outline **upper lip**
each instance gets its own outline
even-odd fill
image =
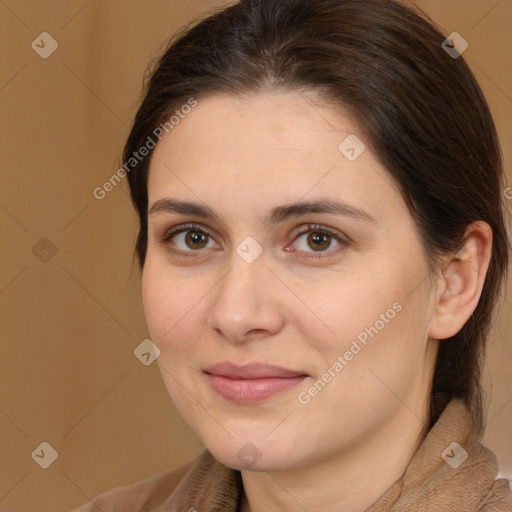
[[[209,374],[222,376],[234,379],[252,379],[278,377],[284,378],[288,378],[308,375],[302,371],[297,371],[273,365],[257,363],[251,363],[243,365],[238,365],[228,362],[223,362],[212,365],[205,369],[205,372]]]

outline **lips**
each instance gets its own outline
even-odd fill
[[[235,403],[252,403],[267,399],[277,394],[296,386],[308,376],[306,373],[272,365],[253,363],[239,366],[225,361],[211,366],[204,370],[213,389],[224,398]]]
[[[247,379],[278,378],[288,378],[308,375],[305,372],[293,370],[277,366],[257,363],[252,363],[240,366],[227,362],[223,362],[211,366],[206,369],[206,373],[213,375],[217,375],[233,379]]]

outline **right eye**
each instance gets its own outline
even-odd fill
[[[210,234],[203,230],[200,226],[193,224],[189,225],[179,226],[173,228],[165,233],[161,241],[167,245],[172,252],[178,255],[182,255],[188,257],[195,252],[199,252],[203,249],[218,247],[218,245],[213,239]]]

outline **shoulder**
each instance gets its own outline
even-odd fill
[[[491,488],[484,498],[478,509],[479,512],[512,512],[512,481],[503,478],[499,478],[494,481]]]
[[[114,488],[106,492],[101,494],[93,500],[70,512],[96,512],[100,510],[103,512],[123,512],[135,510],[148,510],[164,502],[176,488],[187,474],[203,460],[205,456],[205,452],[203,451],[192,459],[177,467],[154,475],[143,480]]]

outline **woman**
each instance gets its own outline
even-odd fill
[[[181,467],[106,493],[79,511],[294,511],[512,511],[512,499],[507,480],[498,479],[496,456],[479,443],[484,429],[480,372],[491,316],[508,263],[508,243],[502,208],[502,164],[496,131],[485,98],[461,55],[459,39],[446,39],[423,17],[390,0],[241,0],[180,33],[169,46],[151,77],[124,152],[132,198],[140,219],[137,253],[142,272],[143,301],[150,334],[160,353],[158,361],[167,390],[183,417],[205,444],[205,451]]]

